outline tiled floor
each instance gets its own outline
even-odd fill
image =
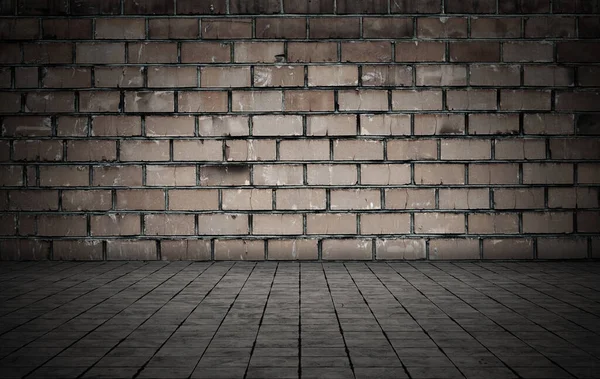
[[[600,378],[600,262],[454,263],[275,263],[105,262],[87,263],[61,262],[0,263],[0,377],[52,378],[391,378]]]

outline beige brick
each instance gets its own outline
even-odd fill
[[[432,239],[429,243],[429,259],[435,260],[438,259],[480,259],[479,242],[477,239],[456,239]]]
[[[116,209],[121,210],[165,210],[165,192],[160,189],[124,189],[116,191]]]
[[[334,160],[383,160],[383,146],[382,141],[378,140],[334,140],[334,147],[333,156]]]
[[[352,185],[357,184],[357,169],[355,165],[335,164],[307,164],[307,181],[309,185]]]
[[[108,260],[156,260],[158,255],[156,241],[148,240],[108,240],[106,243],[106,254]]]
[[[250,87],[251,82],[250,67],[213,67],[208,66],[204,67],[201,67],[200,71],[201,77],[201,87]]]
[[[424,259],[426,258],[426,241],[423,239],[407,239],[392,238],[388,239],[376,239],[376,259],[401,259],[405,260]]]
[[[401,65],[362,65],[362,73],[361,80],[363,86],[390,86],[392,87],[413,86],[413,70],[411,66]]]
[[[129,161],[168,161],[170,158],[169,140],[126,140],[121,141],[120,160],[124,162]]]
[[[305,111],[309,112],[318,111],[333,111],[335,106],[334,101],[334,91],[322,90],[286,90],[284,93],[285,111]]]
[[[256,66],[254,69],[254,87],[300,87],[304,86],[304,66]]]
[[[474,64],[470,66],[470,75],[469,84],[477,86],[490,86],[494,87],[499,86],[519,86],[521,78],[520,69],[520,65],[507,65],[485,64]]]
[[[410,135],[410,115],[392,114],[360,114],[360,135]]]
[[[487,209],[490,207],[489,194],[489,189],[480,189],[469,188],[465,189],[439,189],[439,209]]]
[[[292,240],[268,240],[268,260],[318,260],[318,241],[315,239],[294,239]]]
[[[500,95],[501,99],[500,104],[500,110],[513,110],[511,111],[520,110],[551,110],[551,91],[547,90],[508,90],[502,89]]]
[[[196,186],[196,166],[176,166],[154,165],[146,165],[146,186]]]
[[[499,134],[503,135],[506,134],[519,134],[519,114],[471,114],[469,117],[469,134],[476,135]]]
[[[461,164],[414,164],[414,179],[416,184],[465,184],[465,166]]]
[[[446,102],[448,110],[497,110],[497,94],[495,89],[472,89],[460,90],[448,90],[447,95]]]
[[[225,142],[225,159],[228,161],[274,161],[276,158],[276,140],[252,139],[248,139],[246,140],[230,140]]]
[[[253,185],[274,185],[278,186],[285,185],[299,185],[303,184],[303,169],[301,165],[290,165],[286,164],[272,165],[266,165],[263,164],[259,165],[254,165],[253,170]]]
[[[564,163],[523,163],[523,184],[566,184],[573,183],[573,165]]]
[[[141,234],[141,227],[140,216],[135,214],[121,214],[109,213],[111,214],[99,215],[94,215],[90,216],[90,227],[92,236],[120,236],[137,235]]]
[[[392,90],[392,110],[410,110],[414,111],[419,110],[442,110],[442,91],[438,90]]]
[[[234,62],[249,63],[272,63],[281,61],[284,56],[284,42],[236,42],[234,45]]]
[[[212,140],[208,139],[206,140],[177,140],[173,141],[173,160],[180,161],[221,161],[223,158],[223,148],[222,141],[218,140]]]
[[[542,134],[546,135],[559,134],[573,134],[574,130],[574,115],[570,114],[524,114],[523,123],[524,134]]]
[[[161,259],[169,261],[184,260],[188,261],[191,260],[195,261],[200,260],[211,260],[211,244],[210,240],[198,239],[184,239],[182,240],[163,240],[160,242],[161,246]]]
[[[319,213],[317,214],[309,214],[306,216],[307,234],[322,234],[326,235],[345,234],[349,235],[356,234],[357,230],[357,219],[355,214],[344,213],[340,214],[334,213]]]
[[[197,211],[208,210],[217,210],[219,207],[218,194],[218,190],[208,189],[172,189],[168,191],[168,198],[169,210]]]
[[[301,189],[280,189],[276,190],[276,208],[286,210],[309,209],[325,209],[326,205],[326,191],[323,189],[315,189],[303,188]]]
[[[392,62],[392,47],[390,41],[350,41],[350,42],[341,42],[341,62]]]
[[[195,127],[195,118],[192,116],[147,116],[145,120],[145,134],[152,137],[159,136],[159,137],[166,136],[193,136]]]
[[[180,91],[178,94],[178,112],[190,113],[213,112],[226,112],[228,109],[228,96],[226,91]]]
[[[62,209],[65,211],[104,211],[112,209],[112,196],[111,191],[107,190],[62,190]]]
[[[232,91],[232,111],[237,112],[258,112],[281,111],[283,110],[283,96],[281,91],[256,91]]]
[[[358,66],[352,65],[337,65],[333,66],[308,66],[308,86],[354,86],[358,85]]]
[[[376,189],[351,189],[347,190],[343,189],[336,189],[330,191],[330,206],[332,210],[368,209],[381,209],[380,191]]]
[[[369,239],[325,239],[322,243],[322,259],[327,260],[370,260],[373,258],[372,249],[372,241]]]
[[[72,140],[67,142],[67,161],[112,161],[116,160],[116,142],[108,140]]]
[[[428,41],[396,41],[395,58],[395,62],[442,62],[446,60],[446,42]]]
[[[342,111],[385,111],[389,110],[388,97],[388,91],[382,90],[356,89],[358,90],[342,90],[338,91],[338,99],[339,109]]]
[[[573,212],[523,212],[523,233],[550,233],[554,234],[563,233],[573,233]]]
[[[253,235],[288,235],[303,234],[303,216],[299,214],[255,214],[253,217]]]
[[[197,68],[192,66],[175,66],[171,67],[161,66],[152,66],[147,68],[148,87],[164,88],[175,87],[181,88],[186,87],[198,87],[198,75]]]
[[[471,234],[517,234],[519,231],[519,225],[518,214],[514,213],[491,213],[489,214],[477,213],[468,215],[468,232]]]
[[[419,189],[397,188],[392,189],[385,189],[385,209],[435,209],[435,189]]]
[[[415,213],[414,218],[414,227],[415,233],[419,234],[423,233],[430,234],[458,234],[465,233],[465,216],[461,213],[435,213]]]
[[[302,116],[290,115],[264,115],[262,116],[256,116],[252,117],[253,132],[252,132],[253,136],[281,136],[302,135],[303,131]]]
[[[572,238],[537,238],[537,257],[540,259],[579,259],[587,257],[587,240],[583,238],[570,237]]]
[[[465,65],[416,65],[416,86],[465,86],[467,83],[467,70]]]
[[[571,187],[572,188],[548,188],[548,207],[553,208],[598,208],[600,201],[598,195],[600,189],[587,187],[579,187],[575,188]]]
[[[241,214],[198,214],[198,231],[199,235],[244,235],[248,234],[248,216]],[[216,255],[216,249],[215,251],[215,257]]]
[[[406,234],[410,233],[410,214],[406,213],[399,213],[395,214],[389,213],[383,214],[362,214],[360,217],[360,222],[361,234]]]
[[[469,164],[468,169],[469,171],[468,176],[469,184],[519,184],[519,169],[518,164],[508,163],[495,163],[493,164]]]
[[[74,260],[78,261],[85,260],[93,260],[98,261],[103,259],[103,248],[102,241],[85,239],[83,240],[58,240],[52,241],[52,260]]]
[[[409,164],[360,164],[361,180],[361,184],[370,185],[390,185],[409,184],[411,181],[411,172]]]
[[[124,101],[125,105],[125,112],[143,112],[147,113],[160,112],[174,112],[174,93],[171,91],[140,91],[136,92],[126,92]]]
[[[220,240],[216,239],[214,243],[214,254],[215,260],[264,260],[265,256],[264,247],[264,240]]]
[[[389,140],[387,144],[387,158],[390,160],[433,160],[437,159],[437,141],[432,139],[422,139],[420,140]]]
[[[92,185],[97,186],[142,186],[142,166],[129,166],[131,165],[124,166],[112,165],[110,166],[93,166],[93,174]]]
[[[307,129],[306,134],[312,136],[346,135],[356,135],[357,131],[357,119],[356,115],[336,114],[331,114],[327,115],[323,115],[307,116],[307,122],[306,120]]]
[[[284,140],[280,142],[280,160],[329,160],[329,140],[312,140],[296,140],[294,141]]]
[[[193,41],[195,42],[181,42],[181,63],[229,63],[231,60],[231,43],[209,42],[203,41],[199,42]],[[177,21],[180,19],[172,19],[171,20]]]
[[[273,201],[272,189],[222,189],[222,206],[223,210],[269,210],[273,209],[272,203]]]
[[[504,139],[495,141],[495,159],[517,159],[521,160],[538,159],[546,159],[546,147],[545,140],[541,139],[528,139],[516,138],[514,139]]]
[[[231,186],[250,185],[250,166],[246,165],[204,165],[199,167],[199,178],[201,186]]]
[[[414,135],[460,135],[465,134],[465,115],[443,114],[414,114]]]
[[[544,208],[544,192],[542,188],[527,188],[523,189],[519,188],[499,188],[494,190],[494,209],[529,209]]]
[[[193,235],[195,232],[195,219],[194,215],[170,214],[150,214],[144,215],[145,231],[144,235]]]
[[[337,42],[288,42],[287,49],[287,58],[288,62],[337,62]]]
[[[441,141],[441,159],[446,160],[483,160],[491,158],[491,140],[483,140],[467,139],[463,140],[455,139],[450,140],[445,140]]]
[[[247,136],[249,133],[249,118],[246,116],[200,116],[198,120],[199,136]]]
[[[483,239],[483,259],[533,259],[533,243],[532,239],[524,238],[509,238],[503,239]]]

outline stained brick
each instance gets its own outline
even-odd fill
[[[264,241],[260,240],[220,240],[216,239],[214,243],[214,256],[215,260],[263,260],[265,256],[264,245]]]
[[[126,240],[119,239],[115,240],[108,240],[106,243],[106,255],[108,260],[156,260],[158,255],[156,242],[151,240]]]
[[[523,184],[566,184],[573,183],[573,165],[565,163],[525,163],[523,166]]]
[[[244,214],[200,214],[198,217],[198,233],[201,235],[248,235],[248,216]],[[217,248],[215,245],[215,255],[217,255]]]
[[[392,13],[441,13],[441,2],[434,0],[397,0],[390,3]]]
[[[430,110],[442,110],[442,90],[394,90],[392,93],[392,110],[409,110],[413,111]]]
[[[304,260],[302,259],[314,260],[318,259],[318,241],[315,239],[295,239],[291,240],[268,240],[268,259],[273,260]]]
[[[435,189],[419,189],[399,188],[385,189],[385,209],[433,209],[436,207],[435,196]]]
[[[533,243],[532,239],[524,238],[504,238],[500,239],[483,239],[483,259],[533,259]]]
[[[228,161],[272,161],[276,159],[276,145],[275,140],[253,139],[249,139],[247,140],[234,140],[226,141],[225,146],[225,159]]]
[[[518,164],[508,163],[476,164],[469,164],[468,169],[468,180],[469,184],[519,184],[519,168]]]
[[[253,229],[252,234],[257,235],[297,235],[303,233],[303,216],[299,214],[255,214],[253,217]]]
[[[429,41],[403,41],[395,43],[395,62],[443,62],[446,58],[445,42]]]
[[[141,223],[139,215],[129,214],[110,213],[105,215],[92,215],[90,218],[90,231],[92,236],[133,236],[141,233]]]
[[[177,43],[171,42],[144,42],[140,43],[128,43],[128,63],[176,63],[178,60],[177,47]]]
[[[392,61],[392,47],[390,42],[384,41],[354,41],[350,42],[342,42],[341,47],[341,62],[388,62]]]
[[[550,135],[557,134],[573,134],[574,130],[574,116],[567,114],[546,114],[548,113],[532,114],[524,114],[523,122],[523,126],[525,134],[546,134]]]
[[[416,213],[414,216],[414,229],[416,234],[458,234],[465,233],[465,215],[456,213]]]
[[[469,238],[458,238],[454,239],[448,238],[432,239],[429,243],[429,259],[435,260],[436,259],[480,259],[479,242],[477,239]]]
[[[309,18],[309,38],[358,38],[360,34],[360,20],[356,17],[334,17],[336,18],[328,17],[323,17],[319,18]]]
[[[275,18],[270,18],[262,17],[256,19],[256,38],[273,38],[300,39],[305,38],[307,34],[306,29],[306,18],[299,18],[287,17],[283,18],[279,17]]]
[[[416,114],[414,117],[414,135],[459,135],[465,133],[465,115],[441,114]]]
[[[146,186],[175,186],[180,187],[191,186],[195,186],[197,182],[196,167],[194,166],[177,166],[155,165],[146,165]]]
[[[224,91],[178,91],[178,112],[192,113],[209,112],[226,112],[228,108],[228,94]],[[167,103],[166,105],[171,105]]]
[[[360,135],[410,135],[410,123],[411,119],[409,115],[395,114],[360,114]]]
[[[463,164],[414,164],[414,180],[416,184],[465,184],[465,169]]]
[[[339,164],[307,164],[307,183],[310,185],[352,185],[357,184],[357,170],[355,165]]]
[[[569,212],[525,212],[523,215],[523,233],[541,233],[545,234],[550,233],[568,233],[573,232],[573,213]]]
[[[420,38],[467,38],[467,18],[461,17],[450,17],[431,18],[417,18],[417,36]]]
[[[351,190],[337,189],[333,189],[330,193],[330,206],[332,210],[346,210],[359,209],[363,210],[374,209],[381,209],[380,191],[375,189],[355,189]]]
[[[466,66],[458,65],[416,65],[416,86],[463,86],[467,84],[467,71]]]
[[[269,210],[273,209],[273,197],[272,190],[268,189],[224,189],[222,192],[222,206],[223,210]]]
[[[253,82],[256,87],[300,87],[304,85],[304,67],[300,66],[279,66],[269,67],[263,66],[263,67],[254,67],[254,78]]]
[[[179,18],[175,19],[163,18],[153,18],[148,20],[148,35],[149,39],[195,39],[199,37],[199,20],[195,18]]]
[[[498,135],[515,134],[519,133],[519,116],[515,114],[469,114],[469,134],[477,135],[500,134]]]
[[[231,52],[231,43],[207,42],[181,42],[181,63],[226,63],[231,61],[230,50]]]
[[[496,7],[496,1],[492,0],[466,0],[462,1],[458,0],[446,0],[446,11],[449,13],[495,13]]]
[[[335,106],[334,101],[334,91],[322,90],[295,90],[291,91],[284,91],[285,111],[306,111],[310,112],[319,111],[333,111]]]
[[[358,260],[372,260],[372,241],[369,239],[344,239],[340,240],[326,239],[322,243],[322,259],[327,260],[341,260],[345,259]]]
[[[412,37],[414,33],[413,30],[413,23],[411,18],[405,17],[363,17],[362,27],[363,29],[363,38],[401,38]]]
[[[587,257],[587,243],[586,239],[569,237],[571,238],[538,238],[537,253],[537,257],[540,259],[579,259]]]
[[[514,41],[516,42],[504,42],[502,46],[503,54],[503,62],[553,62],[553,44],[550,42],[541,41],[543,42]]]
[[[389,140],[387,143],[387,159],[392,160],[433,160],[437,159],[437,140],[428,139],[410,140]]]
[[[334,62],[338,61],[337,48],[337,43],[333,42],[287,42],[287,58],[288,62]]]
[[[488,17],[471,17],[471,38],[516,38],[521,37],[521,18],[504,17],[500,18]]]
[[[161,236],[174,235],[183,236],[195,234],[195,219],[194,215],[178,214],[149,214],[144,216],[145,231],[144,232],[145,235],[157,235]]]
[[[211,245],[210,240],[198,239],[183,239],[179,240],[161,240],[161,259],[172,261],[179,260],[211,260]]]
[[[395,238],[391,239],[377,239],[376,244],[376,259],[401,259],[405,260],[422,259],[426,258],[426,247],[425,240],[421,239],[404,239]]]

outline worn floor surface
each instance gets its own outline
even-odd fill
[[[0,377],[5,378],[402,378],[600,378],[600,262],[448,263],[343,263],[121,262],[6,262],[0,264]]]

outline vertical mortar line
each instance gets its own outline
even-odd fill
[[[483,238],[480,237],[482,236],[478,236],[479,248],[479,259],[483,259],[484,256],[483,251]]]

